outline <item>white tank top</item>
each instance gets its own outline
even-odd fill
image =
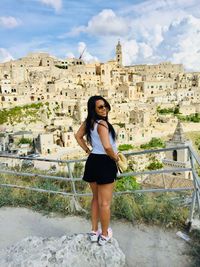
[[[108,154],[105,151],[101,141],[97,130],[98,126],[98,123],[96,123],[94,124],[94,128],[95,129],[91,130],[91,135],[92,149],[92,153],[97,154]],[[110,143],[115,153],[117,153],[117,148],[116,143],[113,139],[111,133],[109,133],[109,135]],[[97,121],[100,122],[100,120]]]

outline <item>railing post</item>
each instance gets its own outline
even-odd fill
[[[196,193],[194,190],[192,196],[192,201],[190,209],[190,212],[188,220],[188,232],[190,230],[191,226],[194,213],[196,198]]]
[[[197,180],[197,176],[198,178],[196,171],[195,172],[194,157],[192,151],[190,147],[188,147],[188,151],[190,154],[190,160],[192,171],[193,178],[194,190],[192,200],[190,211],[189,220],[188,225],[189,223],[189,228],[191,227],[193,216],[195,208],[195,206],[196,202],[197,202],[199,214],[200,216],[200,192],[198,184],[196,178]]]
[[[71,209],[72,211],[76,210],[77,211],[81,211],[79,210],[85,211],[80,205],[78,200],[76,196],[77,192],[76,191],[75,182],[73,180],[74,177],[73,176],[72,171],[70,167],[70,162],[67,162],[68,171],[70,179],[71,177],[72,179],[72,183],[71,181],[72,185],[73,195],[71,199]]]
[[[191,153],[192,157],[191,155],[192,165],[192,169],[193,177],[195,178],[194,180],[195,184],[196,196],[197,206],[198,204],[199,215],[200,217],[200,186],[197,179],[198,179],[198,174],[196,172],[194,164],[194,158],[192,152],[192,151],[190,148]]]
[[[70,167],[70,162],[67,162],[68,171],[69,175],[70,178],[74,178]],[[74,195],[76,195],[76,192],[75,183],[72,179],[72,187]]]

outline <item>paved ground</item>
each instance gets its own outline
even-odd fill
[[[180,238],[176,236],[177,229],[167,231],[158,227],[141,225],[134,226],[130,223],[118,222],[112,222],[111,226],[112,226],[115,237],[118,241],[122,250],[126,254],[127,267],[187,267],[191,266],[190,258],[187,254],[188,246],[186,242]],[[53,215],[50,217],[44,216],[39,213],[23,208],[0,208],[0,249],[7,247],[28,236],[37,236],[48,237],[52,236],[59,237],[63,235],[70,235],[76,233],[88,232],[90,228],[90,223],[86,219],[79,217],[72,217],[68,216],[63,218]]]

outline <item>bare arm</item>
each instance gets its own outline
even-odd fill
[[[97,128],[99,135],[100,139],[105,150],[108,156],[114,160],[114,161],[118,161],[118,156],[114,151],[110,143],[109,134],[108,126],[106,122],[105,121],[101,121],[101,122],[98,126],[98,130]]]
[[[75,137],[78,143],[84,151],[88,154],[90,154],[90,150],[86,143],[85,139],[84,141],[85,129],[85,121],[80,127],[75,135]]]

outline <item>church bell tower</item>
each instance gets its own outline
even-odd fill
[[[165,159],[163,159],[163,161],[165,168],[169,167],[170,168],[190,168],[190,164],[189,153],[187,149],[180,149],[178,150],[174,149],[173,151],[166,151],[165,155]],[[167,142],[166,143],[166,148],[182,146],[187,146],[191,145],[191,141],[185,138],[181,122],[179,120],[172,138]],[[190,170],[182,173],[174,173],[173,171],[173,175],[178,175],[183,177],[186,179],[192,179],[192,175]]]
[[[120,43],[120,41],[118,41],[118,44],[116,46],[116,59],[117,65],[118,67],[122,67],[122,47]]]

